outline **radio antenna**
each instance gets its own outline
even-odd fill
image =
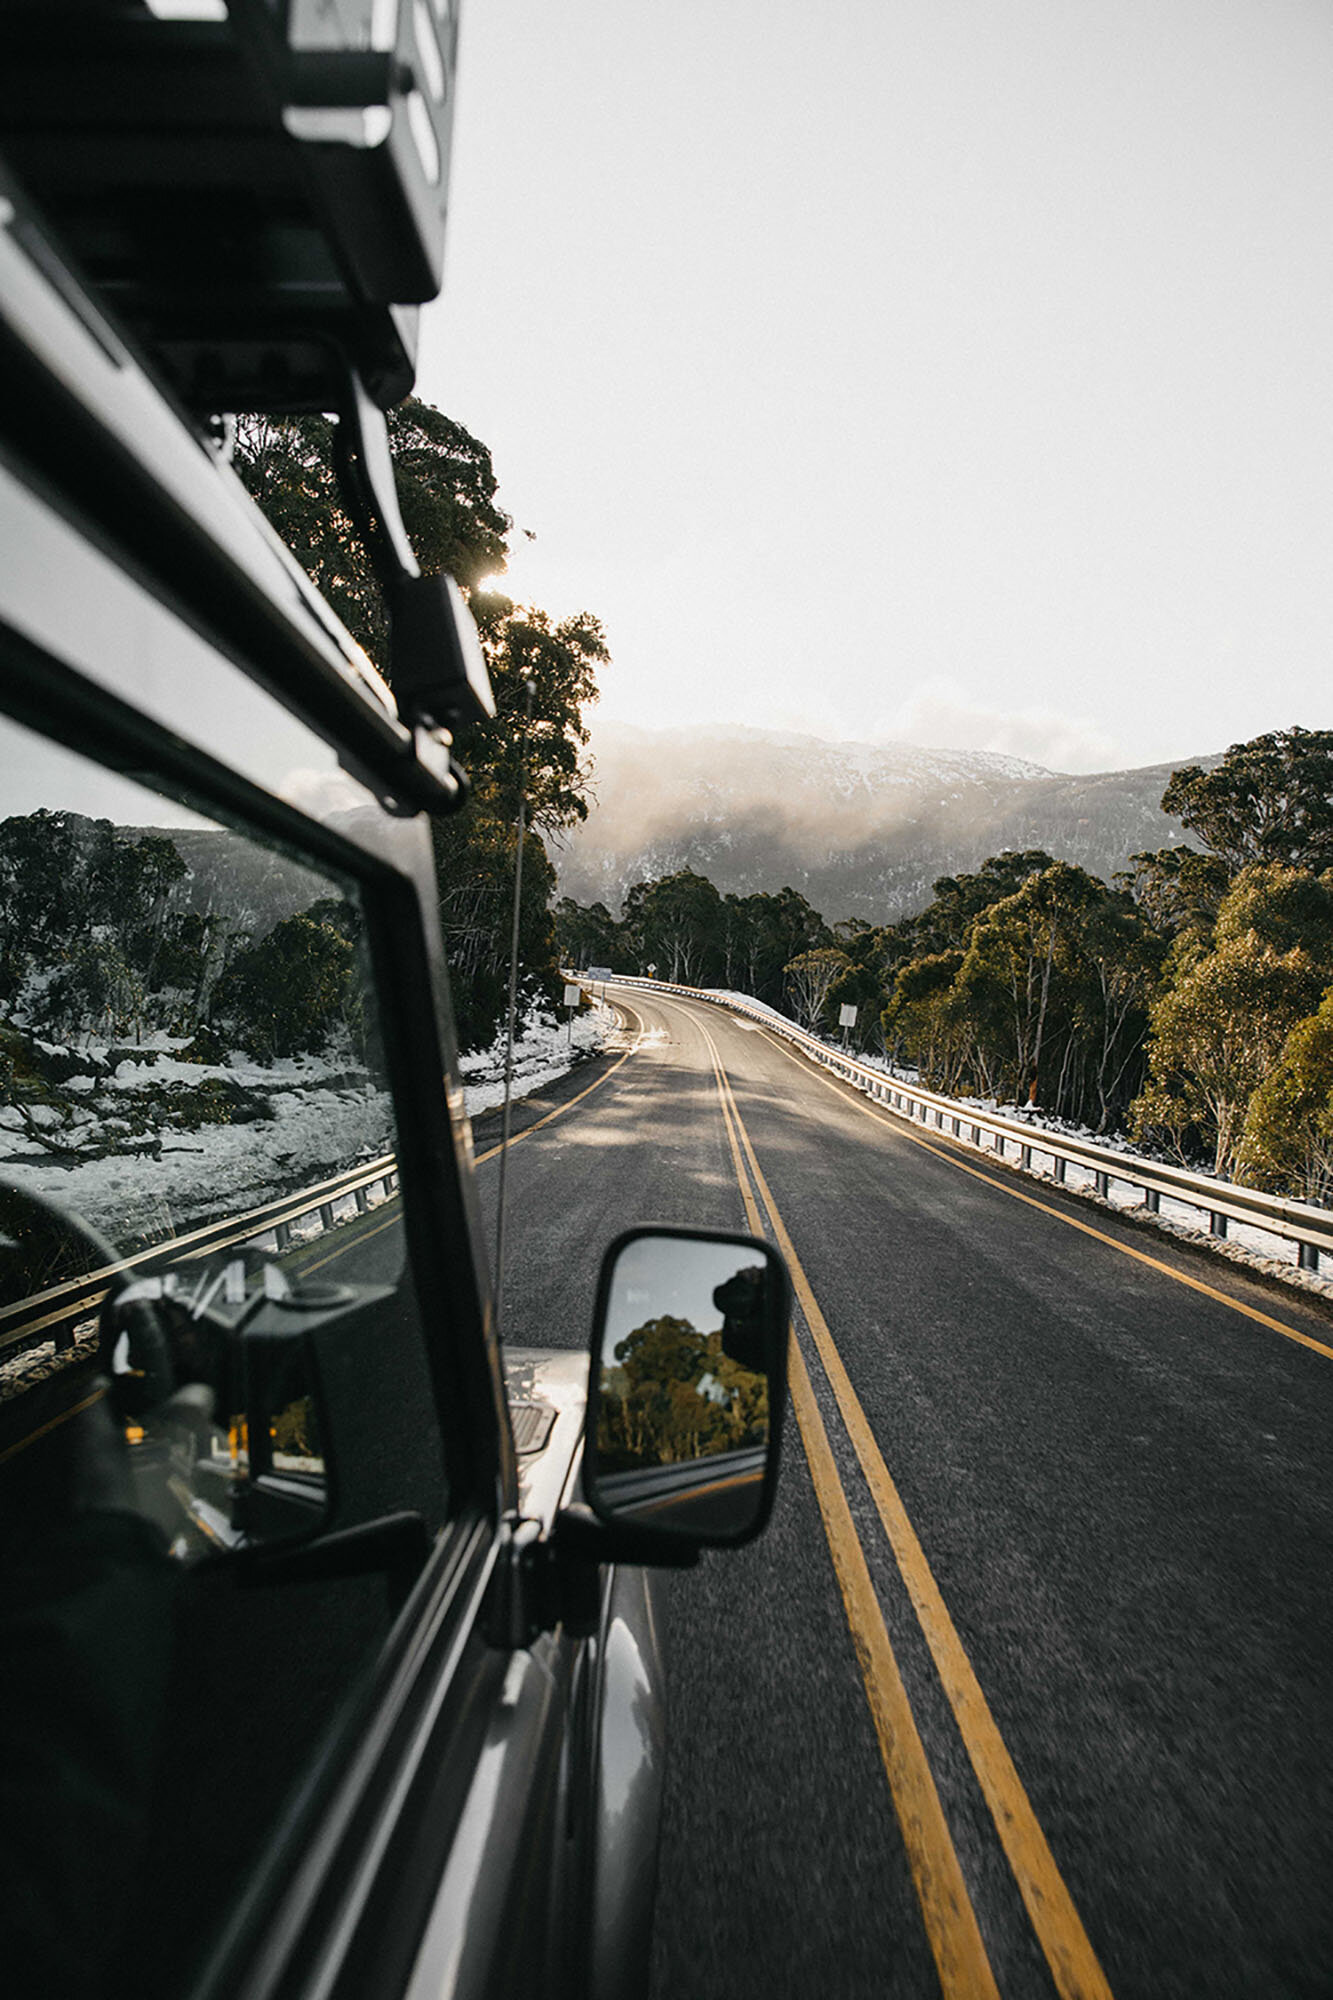
[[[507,1168],[511,1126],[513,1062],[515,1040],[523,860],[526,831],[526,799],[528,746],[536,684],[530,679],[525,684],[525,702],[520,756],[519,795],[507,1010],[502,1126],[497,1203],[494,1320],[497,1337],[502,1335]]]

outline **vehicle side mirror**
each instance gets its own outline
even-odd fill
[[[759,1534],[773,1505],[785,1395],[790,1286],[784,1263],[760,1238],[661,1226],[631,1230],[612,1242],[602,1264],[595,1311],[583,1475],[585,1498],[603,1523],[701,1546],[741,1544]]]

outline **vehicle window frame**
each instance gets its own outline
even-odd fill
[[[8,428],[25,443],[0,455],[18,504],[42,508],[69,530],[70,566],[53,566],[51,587],[77,601],[83,628],[75,645],[47,644],[0,596],[0,711],[52,742],[152,785],[311,864],[349,876],[361,889],[398,1145],[406,1253],[434,1394],[451,1512],[434,1550],[377,1656],[325,1725],[318,1746],[236,1900],[220,1907],[195,1975],[198,1996],[274,1994],[317,1963],[336,1966],[339,1943],[375,1891],[388,1801],[429,1760],[442,1777],[420,1831],[438,1844],[452,1838],[451,1803],[462,1808],[484,1705],[474,1697],[479,1682],[503,1682],[508,1656],[479,1637],[480,1607],[499,1553],[501,1515],[517,1503],[516,1465],[492,1312],[488,1261],[471,1174],[471,1137],[462,1097],[429,840],[420,820],[412,855],[383,804],[411,738],[387,708],[367,697],[356,650],[224,468],[217,465],[118,335],[100,345],[64,291],[40,326],[0,306],[0,349],[25,365],[12,376]],[[146,615],[176,618],[221,667],[282,707],[363,781],[380,811],[363,840],[292,804],[235,762],[212,756],[187,717],[155,710],[98,668],[99,610],[94,558],[138,594]],[[0,262],[15,247],[0,215]],[[94,409],[86,385],[96,376],[102,400]],[[423,1073],[440,1079],[439,1091],[420,1088]]]
[[[405,827],[397,825],[393,843],[360,840],[297,807],[163,726],[148,708],[108,690],[13,626],[0,603],[5,656],[0,655],[0,709],[34,733],[261,838],[294,857],[352,878],[362,893],[370,967],[380,1005],[380,1031],[397,1132],[407,1262],[433,1388],[453,1507],[467,1495],[497,1518],[517,1493],[516,1469],[491,1306],[488,1261],[470,1173],[471,1142],[453,1038],[442,937],[433,894],[433,863],[423,823],[411,862],[404,866]],[[142,596],[145,610],[177,617],[148,578],[100,547],[100,538],[62,506],[57,510],[80,544],[85,540]],[[237,667],[271,703],[265,678],[224,654],[217,657],[234,680]],[[439,1094],[419,1088],[423,1073],[441,1078]],[[387,819],[385,807],[367,789],[364,801]],[[98,641],[95,615],[90,612],[87,644]],[[193,641],[216,650],[195,625]]]

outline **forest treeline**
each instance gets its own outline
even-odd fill
[[[135,1048],[165,1035],[192,1060],[215,1062],[235,1048],[262,1061],[323,1051],[335,1037],[352,1057],[364,1055],[360,978],[355,964],[360,914],[339,896],[314,897],[307,908],[272,923],[238,901],[220,901],[204,912],[191,906],[189,866],[169,833],[137,832],[67,811],[42,810],[0,821],[0,1063],[24,1033],[56,1043],[123,1042]]]
[[[940,878],[925,910],[880,928],[858,919],[830,925],[795,892],[729,896],[691,870],[634,886],[617,921],[604,905],[558,904],[556,937],[565,962],[748,992],[822,1032],[833,1032],[845,1004],[857,1007],[853,1045],[915,1067],[926,1084],[947,1094],[982,1095],[1134,1139],[1254,1185],[1326,1202],[1333,1191],[1333,733],[1294,728],[1233,746],[1215,768],[1185,767],[1171,775],[1161,806],[1182,821],[1193,843],[1137,854],[1109,884],[1040,850],[1001,852],[972,873]]]

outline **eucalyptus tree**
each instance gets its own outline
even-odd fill
[[[520,917],[521,986],[527,1000],[557,998],[557,954],[549,906],[555,877],[542,840],[584,818],[591,773],[584,711],[597,697],[596,673],[609,657],[605,633],[596,618],[584,612],[560,620],[516,603],[497,585],[506,565],[512,522],[497,503],[497,481],[488,447],[443,413],[411,397],[387,416],[398,498],[408,539],[425,574],[448,571],[468,593],[496,699],[497,714],[460,733],[460,747],[473,787],[463,813],[432,828],[442,890],[440,916],[453,975],[459,1031],[465,1048],[489,1041],[503,1013],[519,800],[522,795],[529,832]],[[333,473],[333,426],[320,416],[240,419],[235,460],[246,486],[351,632],[382,671],[390,671],[387,619],[370,560]]]
[[[1277,1065],[1258,1086],[1248,1104],[1238,1155],[1239,1170],[1248,1183],[1327,1205],[1333,1197],[1333,987],[1315,1012],[1298,1022],[1285,1039]]]
[[[845,953],[832,946],[822,946],[801,953],[788,963],[784,969],[788,997],[799,1021],[812,1031],[825,1024],[824,1017],[833,988],[852,966]]]
[[[1275,863],[1317,871],[1333,864],[1333,731],[1292,727],[1231,746],[1217,765],[1208,769],[1193,764],[1174,771],[1162,798],[1162,810],[1173,814],[1234,872],[1256,863]]]
[[[1177,1151],[1206,1150],[1217,1173],[1230,1173],[1236,1166],[1251,1098],[1277,1064],[1291,1029],[1317,1009],[1333,975],[1333,870],[1321,875],[1268,863],[1242,870],[1219,910],[1213,946],[1187,963],[1152,1007],[1148,1081],[1133,1110],[1139,1136],[1167,1138]]]

